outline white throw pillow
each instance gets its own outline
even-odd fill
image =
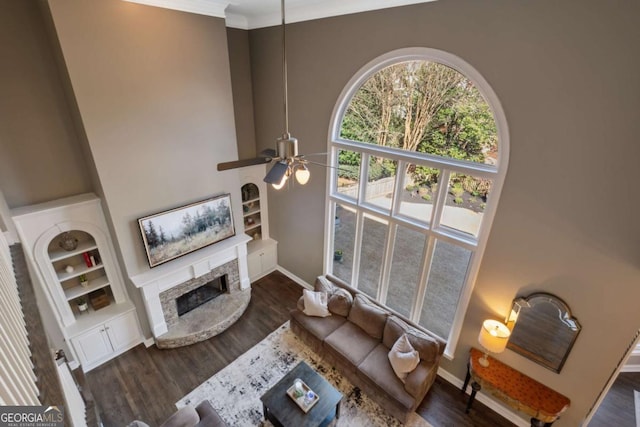
[[[406,334],[403,334],[394,344],[388,355],[389,360],[396,375],[404,382],[409,373],[415,369],[420,361],[419,354],[412,346]]]
[[[328,300],[326,292],[316,292],[305,289],[303,291],[304,309],[304,313],[308,316],[326,317],[332,315],[328,310],[327,304]]]

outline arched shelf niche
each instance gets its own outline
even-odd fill
[[[89,309],[87,313],[79,310],[77,302],[82,298],[87,299],[89,294],[102,289],[110,303],[119,304],[128,300],[124,291],[120,272],[115,261],[115,257],[110,248],[109,240],[104,232],[97,226],[91,223],[79,221],[65,221],[49,228],[37,240],[34,247],[34,254],[35,260],[48,285],[47,292],[57,310],[61,323],[66,327],[73,325],[80,316],[90,316],[94,310]],[[77,247],[68,251],[60,247],[59,243],[66,232],[77,239]],[[80,284],[83,277],[87,279],[88,285]]]

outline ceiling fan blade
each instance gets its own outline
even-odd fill
[[[301,163],[307,164],[311,164],[325,167],[329,168],[333,168],[337,169],[340,167],[336,167],[328,165],[324,163],[317,162],[308,160],[309,159],[302,159]]]
[[[348,172],[348,170],[340,167],[341,166],[333,166],[318,162],[307,160],[306,159],[302,161],[306,164],[311,164],[325,167],[326,168],[334,169],[339,170],[346,172]]]
[[[277,154],[275,149],[270,148],[268,149],[262,150],[260,153],[261,156],[274,158],[277,157]]]
[[[325,156],[329,153],[325,152],[317,152],[319,153],[316,153],[302,154],[297,157],[301,157],[303,158],[313,156]]]
[[[246,159],[241,160],[219,163],[218,162],[217,169],[218,171],[222,171],[237,168],[268,163],[272,160],[271,157],[256,157],[258,158]]]
[[[264,182],[272,184],[279,184],[286,173],[288,169],[287,163],[277,162],[269,171],[265,177]]]

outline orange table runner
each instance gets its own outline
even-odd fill
[[[567,397],[557,392],[497,360],[489,356],[490,362],[488,367],[482,367],[478,361],[484,354],[479,350],[472,347],[470,351],[470,373],[473,380],[515,409],[519,410],[543,422],[550,423],[556,420],[562,412],[568,408],[570,401]]]

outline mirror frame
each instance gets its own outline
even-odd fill
[[[539,364],[544,367],[553,371],[559,373],[564,365],[581,330],[581,326],[576,318],[572,316],[571,310],[563,300],[550,293],[534,293],[526,297],[519,297],[514,300],[511,311],[505,322],[510,330],[514,333],[521,310],[532,308],[540,304],[551,304],[557,309],[560,316],[560,321],[566,324],[568,328],[575,331],[571,340],[567,345],[561,360],[558,364],[555,364],[544,355],[523,347],[522,349],[511,344],[511,339],[507,344],[507,348]]]

